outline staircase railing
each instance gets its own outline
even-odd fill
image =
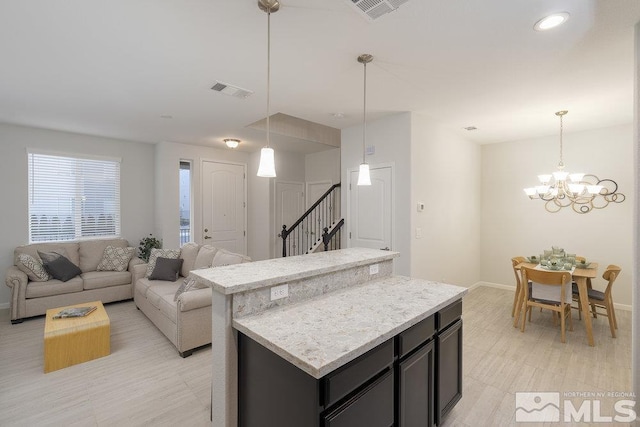
[[[344,223],[344,219],[341,219],[330,232],[328,227],[323,228],[323,234],[322,238],[323,242],[324,250],[325,251],[340,249],[341,235],[341,230]],[[337,235],[336,239],[333,238]]]
[[[283,257],[308,253],[319,242],[323,242],[323,237],[322,233],[325,228],[330,229],[338,220],[340,197],[340,190],[341,184],[339,183],[329,188],[295,223],[288,228],[284,224],[279,235],[282,239],[282,255]]]

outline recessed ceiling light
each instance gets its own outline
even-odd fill
[[[463,128],[468,131],[478,130],[477,129],[477,127],[473,126],[470,126]]]
[[[541,19],[533,26],[536,31],[545,31],[556,27],[562,24],[568,20],[571,15],[567,12],[560,12],[548,16]]]
[[[332,113],[332,116],[337,119],[341,119],[345,118],[345,114],[341,112],[335,112],[337,113]]]
[[[226,146],[233,149],[237,147],[239,145],[240,141],[241,140],[235,139],[224,139],[223,141],[225,142]]]

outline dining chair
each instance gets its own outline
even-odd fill
[[[588,299],[594,318],[598,314],[608,317],[609,324],[611,332],[613,338],[616,338],[617,321],[611,292],[613,284],[621,272],[621,268],[616,265],[608,265],[602,276],[608,283],[604,292],[588,287]],[[580,314],[581,312],[581,307],[577,285],[574,283],[572,290],[573,296],[573,300],[578,302],[578,308]],[[597,308],[601,308],[605,309],[605,312],[597,312]]]
[[[518,256],[511,258],[513,270],[515,275],[516,281],[516,288],[513,302],[512,313],[512,317],[514,317],[516,312],[518,308],[518,303],[520,300],[521,294],[520,296],[521,289],[520,274],[516,267],[518,265],[527,261],[523,256]]]
[[[527,310],[529,313],[529,321],[531,321],[531,312],[533,307],[545,308],[559,314],[561,327],[561,342],[566,343],[565,328],[567,316],[568,317],[570,330],[573,331],[571,311],[571,273],[559,271],[544,271],[523,267],[521,270],[521,283],[533,282],[531,291],[527,285],[522,287],[525,296],[523,300],[521,333],[525,331],[526,318]]]

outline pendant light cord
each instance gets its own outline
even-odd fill
[[[363,164],[367,162],[365,162],[366,140],[366,86],[367,88],[366,79],[366,66],[367,66],[366,62],[363,63],[364,67],[364,92],[363,121]]]
[[[563,168],[564,167],[563,158],[563,115],[560,115],[560,160],[559,167]]]
[[[266,122],[267,136],[266,147],[268,148],[270,145],[270,17],[271,13],[270,8],[267,12],[268,18],[268,22],[267,55],[267,115]]]

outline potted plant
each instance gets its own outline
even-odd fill
[[[150,235],[141,239],[138,249],[138,257],[146,262],[148,262],[152,249],[157,248],[162,248],[162,241],[152,236],[152,234],[148,234]]]

